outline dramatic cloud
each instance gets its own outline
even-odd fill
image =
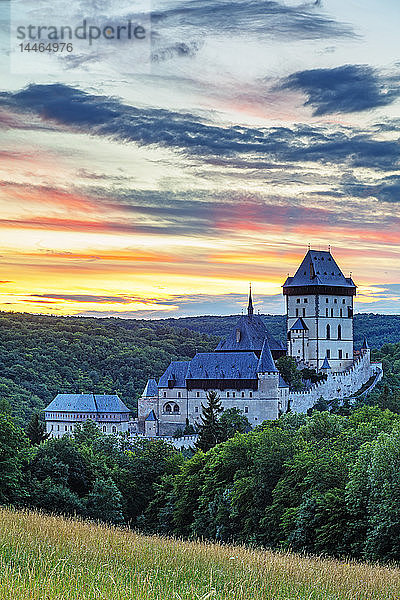
[[[334,37],[346,37],[354,35],[352,29],[348,26],[317,12],[314,4],[300,4],[296,7],[272,1],[244,0],[180,0],[179,4],[174,2],[169,8],[158,10],[156,2],[152,18],[153,27],[157,33],[157,27],[165,26],[178,31],[182,29],[196,31],[200,33],[219,34],[225,33],[248,36],[253,34],[268,35],[275,37],[287,36],[298,39],[314,39]]]
[[[395,80],[381,76],[377,71],[367,65],[345,65],[336,68],[328,69],[322,68],[302,71],[292,74],[281,84],[280,89],[286,89],[304,92],[309,97],[305,104],[313,107],[315,116],[337,113],[348,113],[364,111],[391,104],[400,96],[399,79]]]
[[[0,103],[13,110],[33,113],[62,126],[70,127],[89,134],[104,136],[143,145],[158,145],[184,151],[189,155],[209,158],[225,156],[238,157],[242,156],[253,160],[255,155],[262,155],[276,161],[295,162],[345,163],[351,166],[390,169],[397,169],[400,156],[400,147],[397,141],[376,139],[371,132],[345,128],[332,129],[302,125],[289,127],[253,128],[240,126],[224,127],[215,125],[189,114],[156,109],[141,109],[124,104],[117,99],[97,96],[62,84],[48,85],[31,85],[18,93],[0,93]]]

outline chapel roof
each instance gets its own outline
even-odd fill
[[[49,411],[78,412],[100,413],[107,412],[127,413],[131,412],[117,395],[74,394],[58,394],[53,400],[44,410]]]

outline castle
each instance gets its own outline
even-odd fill
[[[214,352],[198,353],[190,361],[172,361],[159,380],[149,379],[138,403],[138,419],[130,419],[129,410],[117,396],[98,396],[91,394],[59,394],[45,410],[47,430],[53,438],[73,432],[77,423],[91,418],[105,433],[125,432],[129,434],[141,434],[147,437],[171,436],[188,423],[195,425],[198,421],[210,390],[217,390],[224,409],[237,408],[244,414],[253,427],[266,420],[275,419],[289,410],[300,413],[306,412],[322,397],[326,400],[349,398],[358,392],[366,393],[383,377],[382,364],[371,363],[370,351],[366,339],[360,351],[354,353],[353,340],[353,303],[357,288],[351,278],[345,278],[330,251],[317,251],[309,249],[294,277],[288,277],[283,286],[283,293],[286,300],[287,348],[270,334],[260,316],[255,314],[250,290],[247,314],[241,316],[229,335],[219,343]],[[301,391],[292,391],[280,375],[275,363],[278,358],[286,355],[294,357],[299,369],[308,368],[326,376]]]
[[[294,277],[288,277],[283,286],[283,293],[286,300],[287,332],[287,348],[270,335],[260,316],[255,315],[250,291],[247,315],[242,315],[228,336],[211,353],[197,353],[191,361],[172,361],[157,383],[155,379],[149,380],[138,403],[138,432],[150,437],[171,435],[187,423],[196,425],[210,390],[218,391],[223,409],[236,407],[246,416],[253,427],[265,420],[277,418],[289,409],[295,412],[306,412],[323,396],[325,400],[340,399],[352,396],[368,384],[368,388],[374,386],[382,377],[382,365],[371,363],[370,351],[366,339],[360,352],[354,352],[353,339],[353,304],[356,293],[356,286],[351,278],[345,277],[329,251],[317,251],[309,249]],[[308,367],[326,376],[316,383],[299,392],[291,391],[280,375],[275,363],[276,359],[287,354],[294,358],[300,369]]]

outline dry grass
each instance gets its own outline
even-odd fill
[[[0,600],[245,600],[307,600],[315,599],[332,600],[380,600],[400,598],[400,570],[369,565],[329,560],[304,558],[289,554],[251,550],[240,547],[230,547],[141,536],[128,531],[33,513],[12,511],[0,508]]]

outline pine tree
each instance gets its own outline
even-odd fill
[[[46,432],[46,427],[44,422],[40,418],[39,414],[35,413],[32,417],[29,423],[27,428],[26,433],[32,445],[37,445],[49,438],[50,434]]]
[[[222,441],[222,428],[218,418],[220,413],[223,411],[220,400],[220,396],[214,391],[210,391],[207,395],[208,402],[206,406],[202,405],[201,423],[199,426],[199,436],[196,444],[196,448],[205,452],[217,444]]]

